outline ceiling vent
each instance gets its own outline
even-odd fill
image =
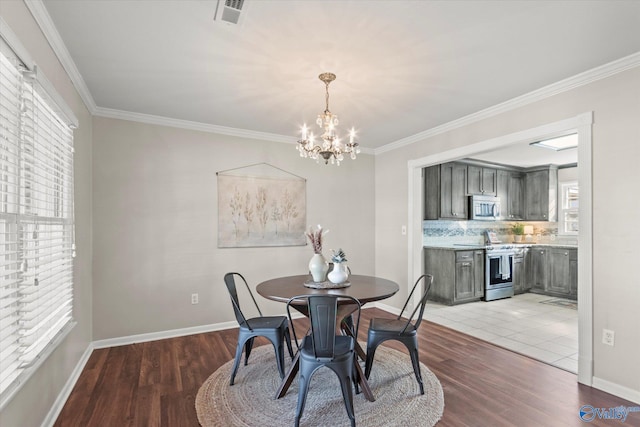
[[[214,20],[236,25],[241,24],[243,20],[244,14],[246,14],[246,4],[245,0],[218,0],[215,16]]]

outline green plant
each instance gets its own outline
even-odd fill
[[[515,235],[524,235],[524,224],[520,223],[516,222],[518,223],[514,223],[511,227],[512,233]]]
[[[344,252],[340,247],[337,251],[331,250],[333,254],[330,260],[334,263],[340,263],[345,262],[347,261],[346,256]]]

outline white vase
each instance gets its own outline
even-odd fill
[[[343,283],[347,280],[348,276],[348,272],[347,267],[345,263],[334,263],[334,267],[332,271],[329,272],[328,277],[329,281],[335,284],[339,284]]]
[[[326,260],[322,254],[314,254],[309,263],[308,267],[314,282],[320,283],[325,281],[327,272],[329,267]]]

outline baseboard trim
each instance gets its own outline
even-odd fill
[[[238,324],[234,321],[225,322],[171,330],[140,334],[121,337],[94,341],[92,344],[95,349],[115,347],[120,346],[178,337],[229,329],[237,328]]]
[[[91,342],[84,352],[61,391],[50,409],[41,425],[43,427],[49,427],[53,426],[64,406],[92,353],[94,348]]]
[[[640,405],[640,390],[635,390],[612,382],[593,376],[592,387],[608,393],[613,395],[630,401]]]

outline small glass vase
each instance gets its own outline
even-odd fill
[[[328,263],[322,254],[314,254],[310,261],[308,265],[309,271],[312,277],[314,282],[320,283],[325,281],[328,269],[329,268]]]
[[[328,278],[331,283],[337,284],[341,284],[347,281],[348,275],[348,271],[347,267],[345,263],[334,263],[334,268],[328,273]]]

